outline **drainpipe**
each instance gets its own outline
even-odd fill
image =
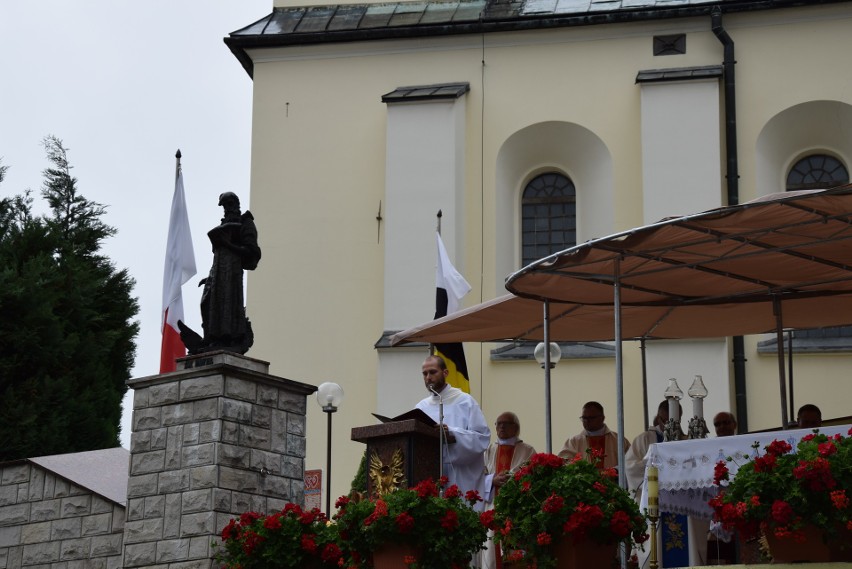
[[[726,178],[728,206],[739,204],[737,136],[736,117],[736,103],[734,43],[722,25],[722,13],[719,6],[714,6],[711,12],[711,27],[714,34],[722,44],[724,50],[723,73],[725,104],[725,135],[727,171]],[[746,396],[746,381],[744,340],[742,336],[734,336],[733,341],[733,356],[735,395],[735,411],[740,432],[748,432],[748,420]]]

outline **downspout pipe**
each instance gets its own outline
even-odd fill
[[[723,74],[725,105],[725,137],[727,170],[726,175],[727,197],[728,206],[739,204],[739,186],[736,109],[735,56],[734,42],[722,25],[722,12],[719,6],[714,6],[711,12],[711,29],[723,46]],[[746,395],[746,381],[744,340],[742,336],[732,337],[733,352],[733,363],[735,398],[735,411],[740,432],[748,432],[748,419]]]

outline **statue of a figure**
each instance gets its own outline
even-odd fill
[[[222,350],[245,354],[253,343],[253,334],[250,322],[245,314],[243,287],[243,270],[255,270],[262,255],[257,242],[257,231],[252,214],[248,211],[241,213],[239,199],[232,191],[219,195],[219,205],[223,207],[224,213],[221,223],[208,232],[214,256],[209,275],[198,284],[204,286],[201,303],[203,338],[180,321],[181,337],[190,355]]]

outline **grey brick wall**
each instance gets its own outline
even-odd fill
[[[134,390],[130,472],[124,540],[124,568],[153,567],[165,569],[210,569],[214,552],[212,545],[230,519],[246,511],[269,512],[281,509],[288,502],[304,504],[305,398],[317,389],[313,386],[269,375],[267,363],[233,354],[217,353],[188,358],[178,363],[184,368],[169,374],[131,380],[129,384]]]
[[[28,567],[35,569],[120,569],[122,565],[122,544],[125,519],[125,508],[55,475],[35,464],[23,461],[16,463],[8,463],[0,468],[0,569],[16,569]]]

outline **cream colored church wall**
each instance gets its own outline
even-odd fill
[[[347,492],[364,446],[349,439],[352,427],[376,422],[370,413],[377,410],[377,354],[373,346],[383,331],[384,227],[376,221],[379,203],[384,197],[386,107],[380,97],[399,86],[457,80],[471,74],[463,68],[478,69],[477,59],[457,57],[450,66],[429,54],[405,54],[406,61],[416,60],[412,66],[396,63],[403,55],[377,53],[374,47],[345,46],[349,56],[343,62],[326,59],[322,50],[287,50],[288,61],[255,62],[252,203],[264,246],[265,276],[249,281],[250,314],[258,338],[251,354],[271,361],[273,373],[312,383],[335,381],[342,386],[347,397],[333,419],[333,469],[332,498]],[[307,468],[326,468],[326,417],[312,400],[308,410]],[[430,254],[420,265],[423,280],[433,283],[423,301],[423,321],[434,312],[434,233],[431,229],[420,237]],[[419,364],[414,365],[404,380],[412,382],[420,397]]]
[[[782,139],[771,143],[784,145],[787,163],[777,164],[773,160],[767,165],[766,146],[759,143],[760,135],[773,118],[798,105],[828,102],[852,103],[852,93],[842,70],[848,69],[848,54],[852,48],[852,38],[848,32],[852,17],[852,9],[847,3],[749,14],[726,17],[726,28],[736,43],[737,119],[740,167],[740,192],[742,202],[767,193],[784,191],[784,178],[791,161],[797,158],[793,149],[798,139],[802,141],[802,151],[818,148],[820,139],[834,146],[838,137],[827,132],[825,138],[818,136],[823,127],[811,128],[785,128],[772,134]],[[842,129],[849,119],[831,111],[825,121],[826,126]],[[852,157],[847,148],[846,165]],[[848,136],[839,136],[840,140],[848,140]]]
[[[249,275],[248,306],[257,339],[251,355],[272,361],[272,373],[305,382],[335,381],[343,386],[347,397],[334,419],[334,496],[345,493],[363,447],[348,440],[352,426],[371,423],[377,397],[375,343],[382,331],[383,296],[384,248],[381,226],[375,218],[384,193],[386,106],[379,97],[399,86],[466,81],[472,86],[466,98],[465,229],[460,238],[462,272],[474,287],[465,305],[502,294],[503,267],[517,262],[517,227],[510,227],[513,251],[499,245],[498,233],[508,229],[496,219],[497,158],[503,143],[516,132],[544,121],[559,121],[585,128],[599,138],[612,159],[610,195],[594,197],[611,208],[581,234],[581,240],[642,224],[640,99],[635,73],[647,69],[720,64],[722,47],[709,30],[709,18],[631,25],[593,26],[589,28],[486,36],[484,55],[480,36],[290,48],[255,52],[252,187],[251,208],[258,220],[264,252],[263,270]],[[830,61],[839,69],[841,55],[826,54],[851,41],[844,34],[819,37],[819,25],[840,31],[844,21],[821,23],[803,31],[782,24],[753,28],[747,16],[726,16],[725,24],[736,41],[740,142],[741,192],[744,199],[755,194],[755,139],[772,114],[810,96],[809,88],[786,84],[784,77],[803,77],[802,66],[781,67],[791,62]],[[467,344],[466,348],[474,379],[472,391],[481,402],[490,423],[500,410],[513,409],[522,415],[525,437],[539,447],[544,443],[541,370],[534,362],[491,363],[487,354],[492,345]],[[578,360],[559,364],[554,376],[554,447],[580,429],[577,407],[594,398],[606,405],[610,427],[615,424],[614,361]],[[635,345],[627,344],[625,358],[626,433],[630,439],[642,429],[639,355]],[[307,468],[325,468],[325,416],[311,400],[308,412]],[[651,38],[654,34],[687,32],[687,55],[652,57]],[[770,425],[759,402],[772,389],[757,380],[749,410],[753,429]],[[821,79],[822,88],[848,100],[841,72]],[[793,41],[800,50],[785,61],[775,57],[776,44]],[[434,257],[422,260],[423,279],[434,280]],[[749,357],[748,367],[765,368],[763,358]],[[422,299],[427,316],[434,299]],[[529,164],[529,171],[553,164]],[[434,240],[432,233],[411,238]],[[777,67],[772,77],[764,68]]]
[[[812,403],[820,407],[824,419],[852,416],[852,406],[850,402],[850,359],[848,354],[821,354],[815,355],[793,354],[793,392],[794,407],[792,412],[788,411],[788,420],[795,421],[795,411],[805,403]],[[758,430],[778,427],[781,423],[780,391],[778,362],[776,353],[757,354],[756,343],[775,335],[746,337],[746,351],[749,363],[746,391],[748,399],[749,424],[752,430]],[[785,359],[785,375],[789,373]]]

